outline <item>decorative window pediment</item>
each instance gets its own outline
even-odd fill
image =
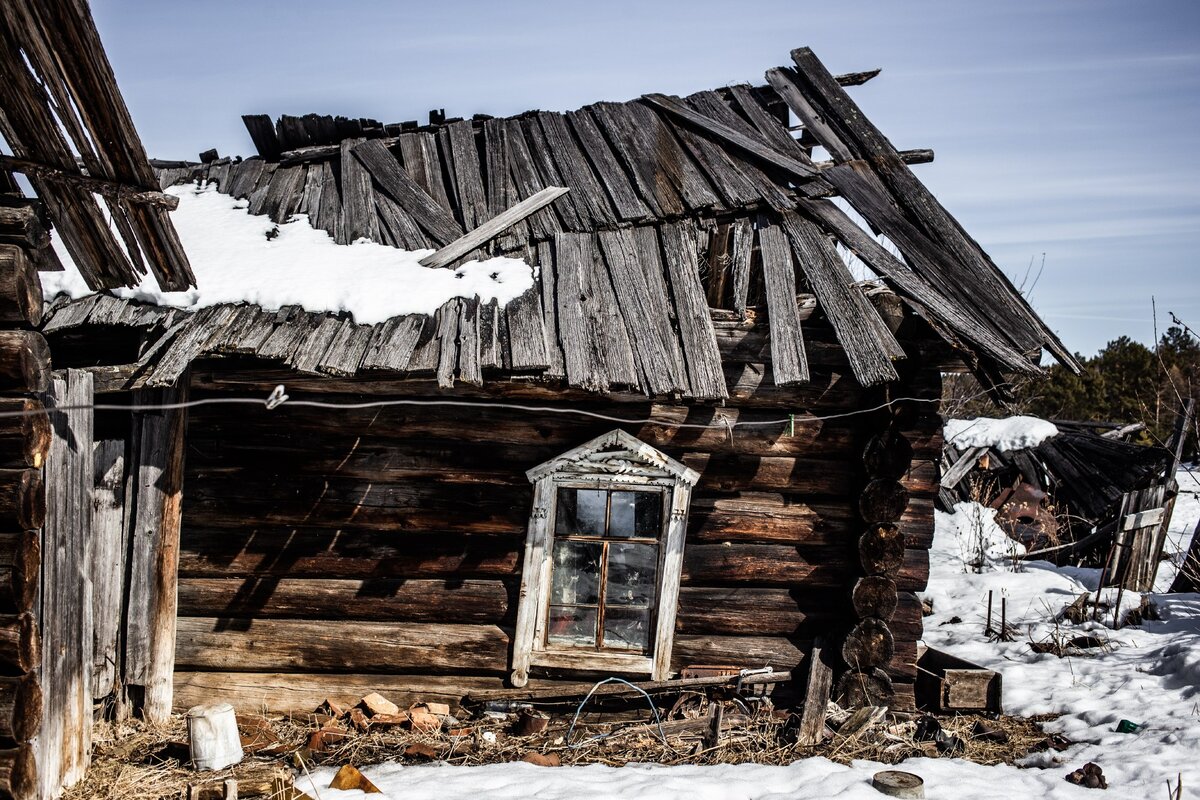
[[[625,432],[616,429],[526,472],[535,488],[526,545],[512,667],[513,684],[525,685],[530,667],[651,675],[655,680],[668,677],[690,493],[700,474]]]

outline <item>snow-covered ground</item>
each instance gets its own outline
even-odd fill
[[[305,214],[295,215],[287,224],[277,225],[267,217],[250,215],[247,200],[237,200],[209,186],[198,188],[191,184],[170,187],[166,192],[181,199],[171,217],[190,260],[199,287],[185,292],[162,292],[151,275],[145,276],[138,287],[113,291],[119,297],[193,310],[222,303],[253,302],[268,310],[296,304],[310,311],[350,312],[358,324],[375,324],[395,316],[414,313],[432,314],[450,298],[478,296],[484,303],[496,299],[501,307],[533,286],[533,269],[522,260],[503,257],[468,262],[457,269],[430,269],[417,263],[433,250],[406,251],[362,239],[348,246],[337,245],[327,232],[312,227]],[[44,295],[49,299],[63,292],[73,298],[92,294],[58,237],[54,237],[54,247],[65,267],[64,271],[40,273]]]
[[[1010,542],[994,524],[991,511],[966,503],[953,514],[938,514],[927,597],[934,601],[934,614],[926,620],[926,643],[1003,673],[1006,711],[1012,714],[1062,713],[1048,728],[1077,743],[1065,751],[1030,756],[1025,767],[983,766],[957,759],[910,759],[899,766],[924,778],[927,798],[1011,799],[1021,797],[1082,798],[1098,791],[1071,785],[1065,774],[1091,760],[1102,766],[1109,785],[1108,796],[1127,798],[1165,797],[1167,780],[1182,774],[1187,794],[1200,785],[1200,595],[1152,594],[1163,619],[1115,630],[1100,623],[1055,624],[1056,613],[1098,582],[1098,570],[1058,568],[1044,562],[1030,562],[1015,570],[1010,556],[1021,546]],[[548,768],[519,763],[479,767],[379,765],[362,770],[391,799],[581,800],[599,798],[654,800],[771,800],[821,798],[876,800],[882,796],[869,785],[871,774],[886,766],[866,761],[844,766],[816,757],[781,767],[749,765],[700,767],[599,766]],[[1200,516],[1200,474],[1179,473],[1180,491],[1166,550],[1183,553]],[[1108,640],[1109,646],[1062,658],[1031,653],[1028,644],[1058,635],[1070,638],[1089,633]],[[993,592],[998,617],[1000,597],[1007,598],[1008,623],[1017,630],[1013,642],[990,642],[983,632],[988,590]],[[347,800],[366,796],[359,792],[327,789],[334,770],[320,769],[297,785],[318,800]],[[1116,726],[1124,718],[1144,726],[1137,734],[1116,733]],[[1164,590],[1174,577],[1174,569],[1163,564],[1156,588]],[[977,562],[981,542],[986,554],[981,574],[966,565]],[[1121,605],[1137,606],[1136,595]]]

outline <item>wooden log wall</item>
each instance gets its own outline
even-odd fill
[[[579,416],[483,408],[399,407],[335,411],[284,406],[274,411],[237,406],[193,408],[189,422],[180,545],[174,704],[180,709],[218,694],[243,708],[308,711],[326,695],[349,698],[366,687],[408,698],[451,697],[504,685],[516,612],[519,572],[532,496],[524,471],[618,425]],[[821,422],[815,417],[874,405],[880,392],[863,390],[826,351],[807,385],[778,389],[761,361],[732,357],[733,347],[723,354],[732,400],[724,407],[664,405],[616,393],[608,399],[498,381],[464,393],[656,420],[621,428],[703,473],[690,512],[673,665],[728,663],[789,669],[801,665],[815,635],[854,626],[851,591],[858,575],[863,456],[871,431],[859,416]],[[880,662],[910,706],[921,615],[914,594],[927,580],[929,532],[921,532],[890,570],[896,603],[888,621],[896,653]],[[292,378],[288,395],[346,402],[366,396],[435,396],[419,381]],[[200,365],[193,381],[193,395],[270,388],[279,376],[264,372],[207,371]],[[933,497],[931,474],[903,467],[898,477],[913,496]],[[723,421],[780,420],[796,413],[794,436],[786,423],[725,431]],[[914,531],[924,523],[902,505],[894,521]],[[937,415],[935,406],[919,420],[902,419],[892,426],[907,433]],[[718,428],[682,431],[661,422],[713,422]]]
[[[47,516],[46,484],[41,473],[52,450],[52,426],[44,411],[43,394],[50,388],[51,366],[49,348],[44,338],[32,328],[41,318],[42,296],[35,265],[49,266],[55,263],[47,234],[32,205],[11,199],[0,216],[0,412],[25,412],[27,416],[0,418],[0,798],[36,798],[42,785],[54,783],[56,791],[63,783],[56,771],[43,768],[47,737],[43,732],[44,681],[41,615],[42,528]]]

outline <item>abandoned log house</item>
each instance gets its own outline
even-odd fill
[[[803,680],[816,642],[843,698],[912,708],[916,653],[942,447],[939,403],[942,371],[971,370],[1001,400],[1007,375],[1036,372],[1043,348],[1070,365],[1071,357],[984,252],[924,187],[908,165],[931,158],[927,151],[897,151],[846,92],[875,73],[834,76],[805,48],[758,86],[737,85],[681,97],[654,95],[573,110],[389,125],[320,115],[244,118],[258,155],[113,173],[106,154],[88,173],[112,178],[115,236],[83,188],[48,173],[30,174],[45,212],[6,232],[4,384],[21,407],[65,406],[49,418],[0,419],[13,447],[0,508],[29,532],[2,538],[12,577],[3,601],[59,654],[42,679],[74,670],[75,682],[46,701],[45,727],[70,704],[78,726],[96,705],[153,719],[219,698],[246,710],[309,711],[325,698],[447,699],[612,676],[666,680],[692,664],[791,670]],[[205,288],[205,271],[178,254],[165,208],[216,197],[232,215],[273,221],[263,241],[309,225],[342,247],[417,251],[428,274],[503,255],[527,265],[521,293],[505,302],[462,293],[425,312],[364,321],[345,311],[256,303],[257,293],[185,310],[154,291],[119,292],[149,266],[161,292]],[[61,269],[39,223],[51,225],[87,290],[41,299],[36,270]],[[19,159],[55,164],[51,132],[23,118],[3,132]],[[132,125],[115,123],[116,145],[144,158]],[[5,112],[38,93],[16,81]],[[421,286],[382,282],[374,293],[416,293]],[[9,205],[30,212],[12,184]],[[229,264],[252,280],[256,263]]]

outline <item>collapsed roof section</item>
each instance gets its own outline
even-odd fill
[[[119,90],[85,0],[32,1],[8,0],[0,5],[0,131],[13,156],[0,156],[0,182],[6,195],[17,194],[8,170],[25,173],[82,276],[92,290],[136,285],[149,268],[164,291],[182,291],[196,282],[167,212],[174,199],[157,191],[155,175]],[[44,269],[60,268],[55,262],[38,265]],[[103,209],[93,196],[102,195]]]
[[[765,87],[735,86],[682,98],[651,94],[627,103],[599,103],[565,114],[533,111],[513,118],[437,121],[420,129],[329,117],[245,117],[261,157],[243,161],[167,166],[159,172],[162,187],[199,176],[280,223],[299,212],[342,244],[365,238],[406,249],[443,248],[547,187],[563,186],[571,191],[494,237],[485,248],[494,254],[518,255],[541,267],[538,284],[504,309],[459,299],[446,304],[434,317],[398,318],[374,327],[292,311],[214,310],[181,321],[161,357],[181,366],[208,352],[254,352],[314,371],[352,374],[363,368],[434,372],[444,385],[481,382],[484,368],[541,374],[593,392],[626,385],[651,394],[720,399],[728,394],[710,307],[745,317],[751,305],[766,306],[775,384],[803,383],[810,375],[797,292],[810,292],[832,328],[859,383],[869,386],[893,380],[904,350],[850,272],[834,243],[851,251],[952,345],[971,369],[1002,394],[1005,374],[1034,372],[1043,347],[1072,368],[1075,361],[990,259],[914,176],[901,155],[869,121],[810,50],[793,51],[796,67],[771,69]],[[281,345],[266,352],[233,340],[245,330]],[[841,195],[867,224],[868,231],[830,197]],[[788,130],[788,108],[804,122],[799,140]],[[813,146],[825,147],[833,163],[814,163]],[[875,239],[884,233],[901,257]],[[299,331],[277,333],[303,317]]]

